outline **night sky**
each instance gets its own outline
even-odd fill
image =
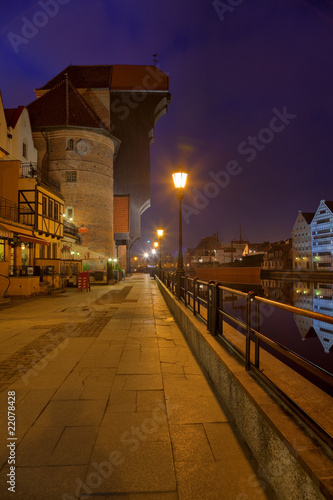
[[[289,238],[299,210],[315,211],[321,199],[333,200],[333,68],[333,2],[326,0],[229,0],[216,2],[199,0],[43,0],[39,2],[27,0],[8,1],[0,0],[1,16],[1,41],[0,84],[5,108],[28,104],[35,98],[34,89],[40,87],[70,64],[153,64],[153,54],[157,51],[158,66],[169,75],[172,98],[167,115],[161,118],[155,129],[155,142],[151,149],[151,207],[142,217],[142,240],[154,239],[154,230],[160,225],[165,228],[164,250],[176,250],[178,229],[177,200],[172,184],[171,170],[179,164],[188,169],[189,179],[184,200],[183,247],[195,247],[201,237],[217,232],[223,243],[239,237],[240,224],[243,238],[252,242],[273,241]],[[46,25],[29,32],[30,39],[22,35],[23,24],[38,19],[37,12],[42,10],[40,3],[53,4],[53,14],[48,16]]]

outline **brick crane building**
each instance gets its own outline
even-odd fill
[[[120,247],[130,269],[130,247],[141,238],[141,215],[150,205],[150,145],[154,138],[154,127],[160,117],[166,113],[170,100],[168,76],[154,66],[120,65],[93,65],[89,66],[69,66],[42,87],[36,90],[37,99],[28,106],[35,146],[38,151],[38,165],[42,172],[59,182],[65,201],[65,217],[79,226],[84,226],[85,231],[82,235],[82,243],[95,254],[104,259],[115,256],[115,246]],[[126,224],[116,223],[116,234],[113,225],[115,217],[113,203],[114,195],[127,197],[128,217]]]

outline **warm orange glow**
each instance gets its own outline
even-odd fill
[[[159,244],[157,243],[159,242],[154,242],[154,247],[157,248]]]
[[[162,229],[157,229],[157,234],[160,239],[161,237],[162,239],[163,235],[164,230]]]
[[[178,172],[172,174],[172,175],[175,187],[178,189],[180,188],[180,189],[184,188],[186,183],[187,177],[187,173],[180,171]]]

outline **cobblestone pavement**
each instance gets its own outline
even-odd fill
[[[261,500],[274,498],[247,446],[237,432],[232,418],[216,397],[213,386],[194,357],[155,284],[148,275],[132,277],[114,286],[94,286],[90,292],[79,293],[73,289],[59,295],[18,302],[0,308],[0,383],[0,500],[82,500],[90,498],[101,500]],[[8,391],[15,392],[15,440],[8,437]],[[15,494],[8,490],[10,452],[15,456]],[[7,442],[12,443],[12,451],[7,446]]]

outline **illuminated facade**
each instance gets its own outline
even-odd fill
[[[312,248],[313,266],[314,269],[320,271],[333,271],[333,202],[322,200],[321,201],[311,223]]]
[[[292,239],[293,261],[293,266],[295,270],[308,270],[312,269],[311,223],[315,213],[308,213],[300,211],[299,212],[292,231]]]

